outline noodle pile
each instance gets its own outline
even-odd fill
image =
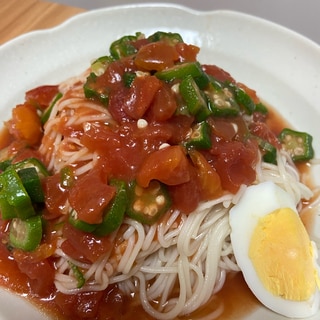
[[[193,312],[208,301],[211,296],[222,288],[228,271],[239,271],[230,241],[230,228],[228,220],[229,210],[240,198],[246,187],[242,185],[237,194],[226,193],[217,199],[200,204],[196,210],[188,215],[176,211],[163,217],[156,223],[150,226],[126,217],[120,229],[113,234],[115,245],[113,251],[101,256],[95,263],[90,264],[75,260],[65,254],[60,247],[64,240],[61,236],[55,253],[56,268],[55,285],[58,290],[66,294],[72,294],[82,291],[97,291],[106,289],[110,284],[117,284],[126,295],[139,294],[142,306],[148,314],[157,319],[170,319]],[[59,88],[64,97],[57,102],[45,127],[44,138],[39,150],[48,164],[48,169],[54,173],[69,165],[76,165],[75,175],[80,175],[92,169],[97,161],[98,155],[89,151],[76,136],[63,134],[68,127],[76,127],[84,131],[89,123],[112,123],[113,120],[107,110],[97,103],[84,98],[83,84],[87,75],[85,72],[81,77],[62,83]],[[271,180],[293,195],[297,204],[302,198],[308,199],[313,195],[310,189],[300,182],[299,173],[285,151],[279,151],[277,157],[277,165],[266,163],[258,158],[256,167],[257,177],[255,183]],[[77,281],[70,265],[70,261],[84,271],[85,284],[81,289],[77,288]],[[65,203],[65,213],[70,212],[70,205]]]

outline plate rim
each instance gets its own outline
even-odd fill
[[[142,3],[138,3],[124,4],[108,6],[91,10],[78,13],[68,18],[62,22],[52,27],[38,29],[26,32],[15,37],[7,41],[0,46],[0,54],[2,49],[17,42],[21,41],[30,36],[40,34],[53,32],[57,29],[63,28],[68,25],[73,23],[78,20],[84,19],[97,14],[103,14],[107,12],[117,11],[126,9],[155,8],[174,9],[186,12],[192,15],[202,16],[209,16],[217,14],[232,15],[245,19],[250,19],[278,29],[283,32],[288,32],[299,40],[304,41],[309,45],[320,51],[320,44],[304,35],[281,24],[262,17],[240,11],[228,9],[200,10],[195,9],[182,4],[161,2],[146,2]]]

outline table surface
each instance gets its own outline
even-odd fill
[[[85,9],[56,3],[39,0],[0,0],[0,45],[9,40],[29,31],[54,27],[74,15],[85,11]]]

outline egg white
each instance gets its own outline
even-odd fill
[[[319,290],[316,290],[311,298],[307,301],[290,301],[274,295],[265,288],[261,282],[249,257],[249,250],[251,237],[259,219],[265,215],[279,208],[290,208],[298,214],[294,200],[288,193],[271,181],[248,187],[239,201],[230,211],[229,220],[231,228],[231,240],[235,256],[237,263],[243,274],[245,281],[253,293],[262,304],[273,311],[287,317],[298,318],[305,318],[314,315],[319,308],[319,303],[320,299]],[[317,250],[313,242],[315,269],[319,268],[316,264],[317,254]]]

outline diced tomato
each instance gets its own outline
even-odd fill
[[[183,151],[182,147],[177,145],[178,146],[171,146],[161,149],[150,154],[145,160],[142,164],[140,169],[138,170],[136,178],[139,185],[143,187],[147,187],[150,181],[154,179],[158,180],[168,185],[175,185],[179,184],[184,183],[190,180],[189,163],[184,151]]]
[[[166,122],[150,122],[146,127],[140,128],[133,121],[116,126],[110,127],[105,125],[93,124],[89,125],[81,138],[81,142],[90,150],[98,152],[99,156],[105,160],[103,162],[111,178],[116,178],[128,181],[134,179],[135,174],[148,154],[156,150],[164,143],[171,139],[176,134],[172,126]]]
[[[278,148],[282,147],[281,146],[281,142],[280,144],[279,140],[276,135],[270,128],[266,123],[262,122],[254,122],[250,124],[250,132],[259,137],[267,141],[275,147]]]
[[[81,143],[85,146],[90,150],[99,152],[100,153],[108,153],[109,150],[112,151],[121,147],[121,143],[120,141],[119,134],[114,130],[113,130],[108,126],[100,124],[89,123],[86,127],[83,134],[80,139]]]
[[[205,200],[204,201],[213,199],[219,196],[222,192],[222,190],[220,178],[216,171],[212,168],[204,156],[198,151],[192,149],[189,154],[194,165],[196,169],[200,187],[201,189],[201,200]]]
[[[127,114],[124,109],[125,104],[127,100],[129,89],[123,86],[123,85],[119,85],[113,90],[109,93],[108,111],[109,111],[113,119],[118,123],[127,122],[127,118],[128,118]]]
[[[48,107],[55,96],[59,91],[59,87],[56,85],[46,85],[38,87],[37,87],[33,89],[26,92],[25,99],[26,101],[39,107],[42,109],[44,109]]]
[[[186,139],[186,138],[190,131],[191,126],[194,120],[194,118],[190,116],[180,115],[173,116],[167,120],[167,124],[172,127],[172,131],[175,133],[173,135],[168,142],[171,144],[179,144]]]
[[[49,297],[54,289],[54,278],[55,272],[54,268],[50,262],[46,259],[36,262],[31,262],[23,260],[24,261],[17,261],[18,267],[21,272],[27,275],[29,279],[29,283],[32,289],[32,292],[41,297]]]
[[[78,219],[88,223],[95,224],[102,222],[103,212],[104,209],[109,203],[114,196],[116,191],[115,187],[111,186],[107,184],[107,177],[103,167],[101,169],[98,166],[93,169],[78,179],[70,189],[68,199],[71,206],[77,213]]]
[[[94,89],[98,91],[100,90],[104,90],[106,88],[111,89],[109,90],[118,89],[118,85],[122,85],[123,77],[124,73],[127,72],[131,72],[135,70],[136,69],[133,61],[132,58],[124,58],[124,59],[114,61],[114,62],[110,63],[108,67],[104,73],[98,77],[97,76],[95,87]]]
[[[134,132],[130,129],[133,127],[128,124],[113,130],[107,126],[95,124],[91,124],[85,132],[81,140],[84,146],[93,151],[98,152],[103,162],[105,163],[106,169],[110,173],[111,177],[126,180],[130,180],[137,167],[140,163],[140,159],[142,158],[141,147],[138,143],[134,141]]]
[[[76,259],[82,260],[86,259],[92,262],[94,262],[102,255],[112,250],[112,242],[109,237],[95,237],[93,234],[84,232],[71,226],[69,223],[65,223],[63,229],[63,237],[67,239],[62,243],[61,248],[66,254]]]
[[[44,242],[39,245],[34,251],[30,252],[26,252],[22,250],[18,249],[13,250],[13,255],[16,261],[18,261],[22,263],[26,262],[31,263],[37,263],[48,258],[54,254],[56,248],[54,244],[52,243],[48,243]]]
[[[91,319],[103,320],[122,319],[124,315],[129,314],[128,309],[128,303],[130,299],[114,285],[109,285],[108,290],[95,292],[96,291],[78,293],[70,295],[67,295],[60,292],[56,293],[54,300],[59,309],[61,314],[68,320]]]
[[[35,107],[27,103],[18,105],[12,110],[12,117],[8,124],[10,125],[9,128],[10,133],[18,140],[25,140],[30,146],[36,145],[39,143],[43,135],[42,130],[42,126],[40,118],[37,113],[37,111]]]
[[[162,85],[161,81],[154,76],[144,76],[142,77],[136,77],[133,82],[129,90],[128,95],[124,105],[124,110],[127,115],[133,119],[138,120],[143,116],[150,106],[155,96],[155,95]]]
[[[10,144],[13,140],[13,136],[11,135],[7,126],[5,124],[0,130],[0,150],[1,150],[10,145]]]
[[[133,130],[132,134],[136,139],[138,144],[145,150],[147,154],[153,151],[158,150],[161,145],[171,139],[175,134],[175,133],[171,126],[164,122],[150,122],[146,127]]]
[[[179,55],[175,47],[165,42],[160,41],[158,42],[153,42],[141,47],[137,54],[135,58],[135,64],[139,67],[146,70],[151,71],[159,71],[169,67],[172,67],[177,60],[179,59]]]
[[[231,192],[236,193],[242,184],[249,185],[253,183],[256,177],[256,172],[254,167],[258,152],[258,147],[256,143],[249,141],[245,143],[238,141],[226,141],[217,139],[209,153],[213,156],[211,159],[213,167],[215,168],[220,177],[223,189]]]
[[[44,211],[44,219],[52,219],[56,218],[65,213],[64,210],[68,196],[68,189],[64,189],[61,185],[61,180],[60,173],[50,176],[46,177],[43,182],[43,188],[45,196],[46,211]]]
[[[135,313],[136,311],[132,309],[132,302],[129,306],[130,298],[125,294],[115,285],[109,285],[108,289],[105,292],[105,296],[103,300],[104,303],[100,304],[99,314],[100,316],[99,320],[108,319],[120,319],[125,318],[125,315]],[[140,319],[147,320],[144,316],[140,316],[141,312],[138,311],[139,317]],[[110,309],[110,305],[112,306]]]
[[[154,97],[153,101],[148,111],[148,113],[146,117],[148,120],[155,121],[165,121],[171,118],[176,110],[177,108],[177,103],[174,95],[171,90],[171,88],[167,85],[162,85],[156,93]]]
[[[2,155],[3,159],[12,159],[17,156],[18,153],[24,151],[24,149],[29,149],[29,146],[27,145],[26,141],[17,140],[13,140],[7,147],[2,150]]]
[[[189,172],[190,180],[184,183],[172,186],[169,186],[169,190],[172,201],[172,207],[186,214],[193,212],[197,207],[201,199],[201,188],[199,184],[199,180],[197,178],[197,173],[194,167],[189,163]]]
[[[244,141],[249,134],[249,130],[247,125],[242,117],[238,116],[239,117],[222,118],[216,117],[208,118],[207,120],[211,127],[213,133],[217,136],[221,138],[226,141],[235,140]]]
[[[154,76],[144,76],[140,77],[136,77],[132,83],[131,88],[126,88],[123,84],[119,85],[115,89],[110,92],[108,109],[115,120],[119,123],[124,122],[130,119],[138,120],[143,116],[150,106],[154,98],[156,93],[162,85],[161,81]]]
[[[70,295],[67,295],[57,291],[54,301],[59,308],[61,313],[65,318],[69,320],[88,319],[112,319],[110,318],[97,318],[98,311],[100,306],[103,302],[102,299],[104,295],[104,291],[92,291],[88,292],[82,292]]]
[[[194,45],[190,45],[182,42],[180,42],[175,45],[175,47],[176,49],[179,54],[180,58],[179,57],[180,62],[195,62],[198,54],[200,50],[200,48]]]
[[[146,38],[142,38],[131,42],[132,45],[138,50],[140,50],[140,48],[150,43],[148,39]]]
[[[33,149],[26,147],[24,147],[17,152],[12,162],[15,163],[22,161],[29,158],[35,158],[40,160],[41,161],[42,161],[42,157],[39,152],[38,149]]]
[[[29,279],[26,275],[21,273],[17,266],[17,262],[12,258],[12,255],[7,246],[7,235],[1,236],[0,249],[0,275],[1,273],[0,281],[0,285],[20,294],[25,294],[31,292],[30,287],[28,283]]]
[[[219,67],[215,65],[209,65],[203,64],[205,65],[202,65],[203,70],[208,74],[212,76],[216,79],[223,82],[225,81],[229,81],[233,83],[235,82],[234,78],[226,71]]]

